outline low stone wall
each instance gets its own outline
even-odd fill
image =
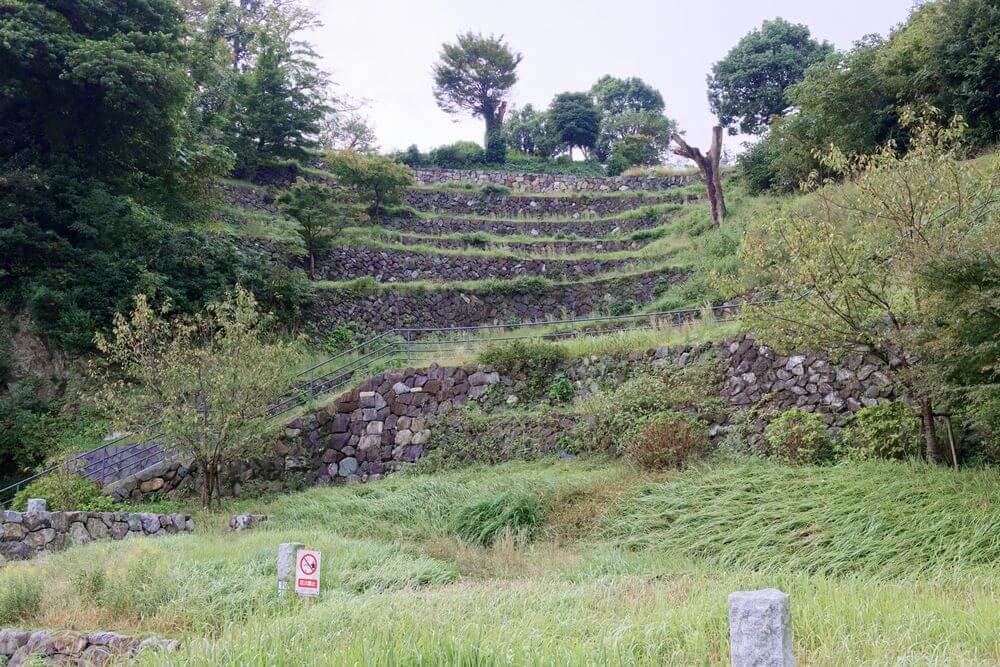
[[[111,632],[84,633],[73,631],[32,631],[7,628],[0,628],[0,663],[12,667],[37,664],[39,658],[44,664],[63,665],[103,665],[113,661],[134,659],[146,650],[177,651],[181,644],[175,640],[167,640],[156,637],[141,639]]]
[[[192,472],[189,466],[179,461],[168,459],[108,485],[103,489],[104,493],[119,501],[131,500],[139,501],[153,494],[165,495],[192,481]]]
[[[668,203],[683,203],[687,199],[679,193],[675,195],[613,196],[589,195],[555,196],[507,195],[489,195],[474,191],[415,189],[405,191],[404,203],[420,211],[435,211],[455,214],[492,215],[504,217],[568,216],[607,216],[653,204]]]
[[[333,326],[344,324],[375,331],[412,326],[416,323],[433,322],[440,326],[466,326],[479,324],[538,321],[550,316],[581,316],[608,311],[612,307],[629,302],[639,304],[648,303],[657,292],[681,281],[686,274],[681,269],[612,278],[607,280],[551,285],[512,285],[507,289],[489,292],[464,291],[453,289],[341,289],[320,291],[312,308],[311,321]]]
[[[637,177],[621,176],[609,177],[543,174],[473,170],[462,170],[431,168],[420,168],[414,170],[416,181],[421,184],[432,185],[454,182],[466,182],[480,185],[491,184],[504,186],[516,191],[533,192],[604,192],[634,190],[657,191],[686,185],[697,179],[690,176],[659,176]]]
[[[618,219],[589,220],[585,219],[554,221],[509,221],[488,219],[408,218],[403,217],[384,220],[379,224],[383,228],[421,234],[484,233],[499,236],[519,235],[542,236],[573,235],[587,239],[595,239],[657,227],[667,221],[664,216],[644,216]]]
[[[392,282],[424,279],[439,280],[475,280],[491,278],[511,278],[523,276],[542,276],[557,280],[574,280],[635,266],[639,260],[605,260],[521,259],[509,256],[436,254],[366,246],[336,247],[317,255],[315,259],[316,274],[319,279],[340,280],[371,276],[378,282]],[[298,260],[300,267],[306,268],[307,260]]]
[[[485,243],[473,238],[449,238],[386,233],[381,236],[384,240],[409,245],[423,245],[449,249],[467,249],[471,248],[494,249],[517,253],[529,253],[559,255],[566,255],[580,253],[591,253],[612,252],[641,249],[653,239],[632,240],[628,239],[606,239],[552,240],[533,242],[502,241]]]
[[[317,413],[294,420],[288,424],[283,440],[309,444],[313,479],[320,484],[336,480],[370,480],[399,469],[401,464],[414,462],[426,454],[430,435],[430,417],[445,414],[483,396],[490,386],[501,381],[500,375],[487,368],[431,366],[427,369],[410,369],[379,374],[339,397]]]
[[[266,190],[228,183],[220,183],[218,186],[219,196],[222,201],[232,207],[252,211],[277,215],[279,211],[273,195]]]
[[[15,560],[28,559],[43,551],[55,551],[71,545],[83,545],[95,540],[162,535],[194,531],[194,524],[190,515],[175,514],[169,515],[158,515],[149,513],[91,512],[62,511],[58,512],[30,512],[0,511],[0,558]]]

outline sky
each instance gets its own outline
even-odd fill
[[[482,142],[483,121],[465,116],[458,119],[439,110],[432,95],[432,67],[443,43],[466,31],[501,34],[523,57],[510,101],[545,108],[558,92],[587,90],[601,75],[639,76],[664,94],[667,115],[675,119],[693,144],[708,143],[714,119],[708,107],[705,79],[711,68],[746,33],[775,16],[807,25],[815,37],[845,49],[866,34],[886,33],[906,18],[914,0],[629,0],[501,0],[311,0],[324,25],[308,35],[341,93],[366,100],[365,114],[376,131],[381,151],[401,149],[415,143],[423,150],[462,139]],[[727,138],[727,149],[738,151],[742,137]]]

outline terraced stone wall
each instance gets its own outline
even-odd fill
[[[515,319],[522,322],[535,321],[558,315],[581,316],[602,312],[627,302],[642,303],[650,301],[654,294],[682,280],[685,274],[681,269],[619,277],[609,280],[525,287],[517,285],[491,291],[460,290],[451,288],[427,289],[337,289],[320,291],[312,310],[311,320],[332,326],[347,324],[361,330],[378,331],[409,326],[419,322],[423,325],[456,326],[509,322]]]
[[[28,559],[44,551],[55,551],[71,545],[83,545],[95,540],[110,539],[119,540],[128,537],[154,536],[194,531],[194,524],[191,516],[182,514],[160,515],[148,513],[92,512],[30,512],[0,511],[0,559],[19,560]]]
[[[425,168],[414,170],[415,178],[419,184],[432,185],[456,182],[465,182],[480,185],[491,184],[504,186],[516,191],[561,193],[568,192],[604,192],[630,190],[656,191],[687,185],[697,179],[686,175],[635,177],[625,176],[605,177],[523,173],[519,172],[501,172],[495,171]]]
[[[496,249],[517,253],[527,253],[561,255],[581,253],[615,252],[641,249],[653,239],[592,239],[531,241],[492,241],[488,243],[472,238],[458,238],[423,236],[415,236],[388,233],[383,237],[389,241],[412,245],[423,245],[446,249],[464,249],[473,248]]]
[[[491,215],[503,217],[566,216],[608,216],[652,204],[671,203],[682,203],[685,197],[679,194],[675,195],[613,196],[589,195],[567,196],[488,195],[472,191],[415,189],[406,190],[404,198],[406,204],[420,211],[435,211],[454,214]]]
[[[617,219],[590,220],[586,219],[570,220],[551,220],[511,221],[483,219],[413,218],[400,217],[384,220],[380,224],[383,228],[422,234],[477,233],[485,233],[498,236],[520,235],[541,236],[573,235],[591,239],[657,227],[666,220],[655,217],[633,217]]]

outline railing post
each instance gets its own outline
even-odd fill
[[[406,358],[405,362],[407,366],[408,365],[413,362],[411,360],[413,351],[412,332],[413,331],[407,330],[406,335]]]

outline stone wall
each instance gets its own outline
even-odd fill
[[[389,282],[425,279],[455,281],[494,278],[512,278],[522,276],[544,276],[558,280],[574,280],[635,266],[639,260],[609,260],[523,259],[507,256],[482,254],[468,255],[417,252],[368,246],[337,247],[317,254],[315,264],[317,279],[340,280],[371,276],[378,282]],[[306,268],[308,260],[303,258],[297,262],[302,268]]]
[[[463,326],[509,322],[515,319],[522,322],[542,320],[550,316],[581,316],[608,311],[609,307],[629,302],[648,303],[657,292],[681,281],[686,274],[679,269],[658,272],[645,273],[598,281],[548,285],[512,285],[501,291],[472,291],[447,288],[435,289],[388,288],[378,289],[327,289],[318,292],[316,302],[312,307],[311,321],[328,325],[347,324],[363,330],[376,331],[412,326],[416,323],[434,323],[439,326]]]
[[[84,633],[73,631],[21,630],[9,628],[0,628],[0,663],[12,667],[37,664],[39,658],[44,664],[61,665],[102,665],[117,661],[132,660],[147,650],[176,651],[181,646],[178,641],[152,637],[141,639],[111,632]]]
[[[485,233],[498,236],[520,235],[541,236],[573,235],[588,239],[594,239],[646,229],[652,229],[666,222],[666,218],[659,216],[616,218],[596,220],[583,219],[554,221],[506,221],[487,218],[479,219],[418,218],[399,217],[383,220],[380,224],[383,228],[422,234],[479,233]]]
[[[635,177],[624,176],[608,177],[561,175],[471,170],[462,170],[431,168],[414,169],[416,181],[421,184],[428,185],[442,184],[452,182],[466,182],[480,185],[491,184],[504,186],[516,191],[533,192],[604,192],[634,190],[657,191],[686,185],[698,179],[687,175]]]
[[[104,493],[119,501],[131,500],[139,501],[152,494],[165,495],[180,488],[184,485],[192,482],[192,473],[190,466],[175,460],[164,460],[150,467],[107,485],[103,488]]]
[[[420,211],[435,211],[454,214],[489,215],[504,217],[568,216],[608,216],[652,204],[669,203],[684,203],[687,198],[680,194],[620,196],[582,194],[570,196],[525,195],[487,195],[476,191],[411,189],[405,192],[403,200],[406,204]]]
[[[95,540],[108,539],[120,540],[129,537],[151,536],[193,531],[194,525],[190,515],[175,514],[169,515],[158,515],[150,513],[90,512],[30,512],[0,511],[0,559],[21,560],[29,558],[43,551],[55,551],[71,545],[83,545]]]
[[[507,241],[486,243],[473,237],[461,238],[436,237],[386,233],[380,237],[386,241],[414,245],[423,245],[451,249],[464,249],[473,248],[494,249],[516,253],[534,253],[538,254],[563,255],[582,253],[593,253],[612,252],[641,249],[653,239],[598,239],[552,240],[532,242]]]
[[[222,201],[232,207],[252,211],[277,215],[279,211],[273,195],[268,190],[223,182],[218,185],[219,195]]]

